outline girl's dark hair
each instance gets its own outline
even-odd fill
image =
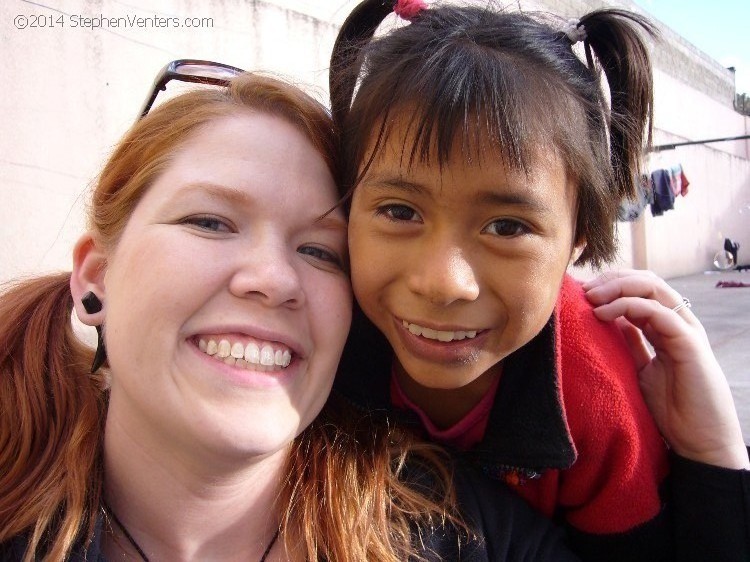
[[[374,39],[375,30],[392,9],[393,1],[364,0],[345,21],[335,44],[331,61],[330,86],[333,117],[342,134],[341,145],[344,156],[343,183],[350,194],[386,141],[396,117],[407,117],[408,137],[413,145],[402,149],[408,163],[432,160],[443,167],[457,141],[468,156],[481,159],[479,140],[487,140],[495,146],[505,165],[530,175],[543,152],[557,154],[577,188],[576,242],[586,241],[586,247],[576,263],[598,266],[612,259],[616,253],[615,224],[619,200],[635,196],[644,145],[651,142],[653,80],[647,47],[639,31],[655,36],[655,27],[640,15],[619,9],[596,10],[579,19],[587,37],[583,42],[586,64],[574,53],[573,45],[562,30],[565,22],[548,15],[501,11],[490,6],[434,6],[419,13],[411,22]],[[605,95],[599,70],[604,72],[609,95]]]

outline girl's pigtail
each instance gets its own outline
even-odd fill
[[[30,543],[24,560],[66,560],[75,542],[93,532],[93,517],[98,509],[101,481],[99,453],[106,402],[101,375],[88,374],[93,352],[78,340],[71,324],[73,302],[69,287],[70,272],[25,281],[5,287],[0,301],[0,459],[0,544],[18,535],[25,535]]]
[[[650,145],[653,122],[653,76],[647,46],[637,28],[639,27],[654,39],[657,35],[656,29],[646,18],[634,13],[617,9],[604,9],[594,11],[581,18],[580,23],[585,28],[586,38],[584,44],[589,65],[593,69],[592,50],[605,74],[610,92],[610,149],[612,170],[619,199],[636,197],[636,181],[639,176],[644,148]]]
[[[377,28],[387,15],[393,12],[394,0],[363,0],[351,13],[342,25],[333,47],[330,64],[329,79],[329,86],[332,115],[337,126],[341,126],[350,108],[360,68],[359,54],[361,50],[372,38]]]

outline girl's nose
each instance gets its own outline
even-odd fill
[[[455,246],[447,247],[426,249],[421,253],[422,259],[414,260],[410,265],[413,269],[408,282],[411,291],[422,296],[435,304],[445,306],[457,301],[472,301],[477,299],[479,295],[479,284],[474,268],[460,248]]]

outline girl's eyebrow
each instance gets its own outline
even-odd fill
[[[510,206],[522,208],[540,214],[547,214],[551,213],[551,209],[544,203],[530,193],[512,190],[513,191],[507,191],[481,190],[474,198],[475,203],[479,205],[496,206]]]
[[[421,194],[431,196],[430,190],[422,184],[407,180],[398,176],[389,176],[379,174],[375,175],[369,175],[361,182],[361,186],[370,190],[379,190],[396,189],[406,191],[412,193]]]
[[[520,189],[514,186],[507,186],[502,190],[484,189],[474,195],[473,200],[476,205],[489,206],[508,206],[520,208],[540,214],[548,214],[552,212],[548,206],[527,190]],[[413,194],[419,194],[433,199],[437,198],[432,190],[422,184],[401,178],[382,175],[374,175],[363,180],[361,187],[371,191],[385,191],[393,189],[400,190]]]

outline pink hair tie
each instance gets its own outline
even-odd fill
[[[406,20],[411,21],[423,10],[428,7],[424,0],[398,0],[394,5],[393,11],[400,17]]]

